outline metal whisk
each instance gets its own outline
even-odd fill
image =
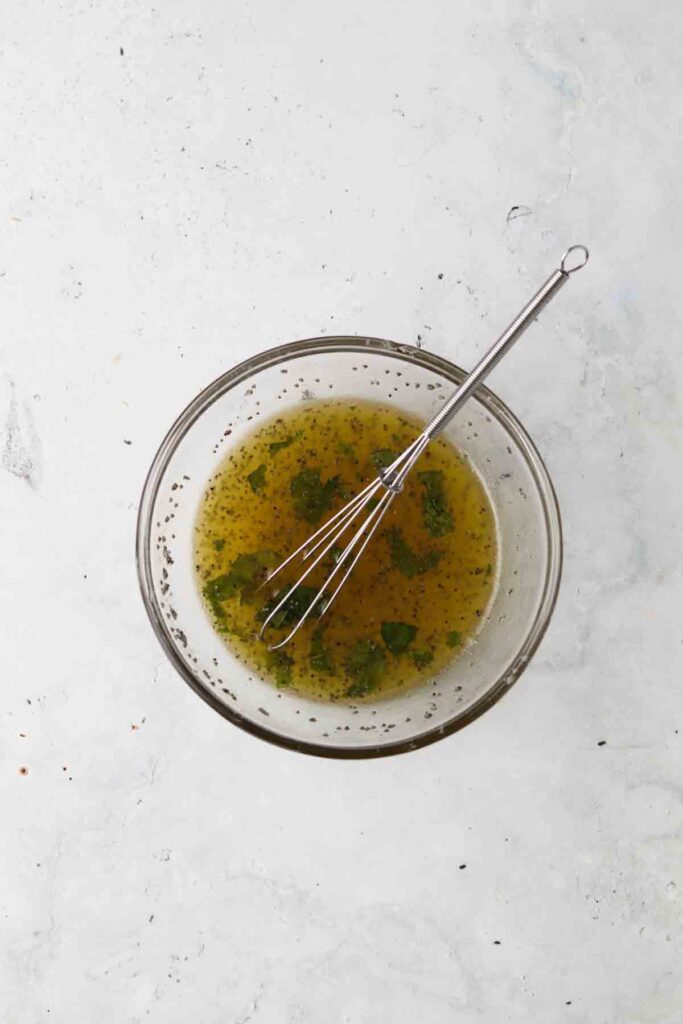
[[[419,436],[387,467],[379,471],[378,476],[337,512],[269,574],[263,585],[267,584],[298,558],[302,564],[309,563],[292,587],[284,588],[279,599],[269,611],[259,634],[263,639],[269,625],[326,556],[334,549],[338,551],[342,537],[349,531],[351,535],[343,544],[343,548],[314,600],[308,602],[297,622],[283,640],[269,646],[269,650],[276,650],[286,645],[312,614],[319,618],[326,614],[397,496],[403,488],[406,477],[432,438],[439,434],[485,378],[567,281],[570,275],[585,265],[589,257],[588,249],[582,245],[573,245],[565,252],[560,264],[469,374]],[[367,508],[367,514],[361,520],[361,515]]]

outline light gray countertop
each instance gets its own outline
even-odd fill
[[[98,4],[5,0],[1,19],[0,500],[3,869],[0,898],[2,1024],[403,1024],[680,1024],[683,1017],[682,413],[681,201],[681,15],[674,1],[540,2],[307,3],[302,0]],[[548,463],[562,508],[566,548],[564,583],[551,628],[528,671],[507,698],[462,733],[419,752],[378,762],[330,763],[269,747],[234,728],[205,706],[174,673],[151,632],[138,593],[132,547],[137,505],[146,469],[170,421],[200,388],[236,361],[273,344],[322,333],[365,333],[417,343],[469,367],[574,241],[589,245],[593,259],[495,373],[490,384],[524,421]]]

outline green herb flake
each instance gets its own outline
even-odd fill
[[[437,565],[442,556],[442,552],[432,550],[422,554],[417,554],[406,542],[400,529],[393,526],[387,533],[393,567],[407,577],[412,578],[422,575]]]
[[[266,468],[266,464],[261,464],[247,476],[248,483],[254,493],[259,494],[265,485]]]
[[[204,584],[203,593],[218,618],[224,618],[222,602],[230,599],[248,588],[256,585],[265,574],[268,568],[277,564],[279,557],[274,551],[258,551],[241,555],[234,560],[227,573],[221,575]]]
[[[269,653],[268,663],[268,667],[273,674],[278,688],[284,688],[290,686],[292,681],[293,658],[282,651],[274,651]]]
[[[277,629],[296,624],[303,615],[312,607],[309,617],[320,618],[325,606],[325,595],[316,587],[299,586],[289,595],[284,603],[269,622],[269,627]],[[288,585],[265,604],[257,614],[257,620],[263,622],[288,592],[292,590],[292,586]]]
[[[280,451],[287,448],[292,444],[303,436],[303,430],[299,430],[295,434],[291,435],[280,441],[272,442],[269,445],[269,454],[272,456],[276,454]]]
[[[486,577],[490,577],[492,575],[493,571],[493,567],[491,563],[488,563],[485,569],[485,573]]]
[[[413,641],[417,632],[417,627],[411,624],[400,622],[381,622],[381,635],[386,647],[391,653],[397,655],[403,653]]]
[[[423,522],[425,527],[432,536],[441,537],[453,530],[453,518],[448,506],[443,479],[443,470],[428,470],[417,473],[417,475],[425,490],[422,496],[422,504]]]
[[[458,647],[461,643],[462,639],[462,634],[458,631],[455,630],[448,633],[446,639],[447,643],[450,648],[454,648]]]
[[[338,441],[337,448],[338,453],[348,458],[353,461],[356,461],[355,450],[353,445],[343,441]]]
[[[399,453],[389,448],[374,449],[371,455],[371,460],[376,469],[380,470],[388,468],[398,457]]]
[[[317,672],[330,675],[334,674],[334,666],[329,652],[323,641],[323,627],[319,626],[313,631],[309,652],[309,659],[312,669]]]
[[[233,562],[228,572],[206,583],[204,587],[204,593],[207,598],[220,601],[226,600],[234,596],[242,589],[254,583],[259,576],[263,575],[268,567],[277,563],[278,555],[271,551],[259,551],[238,556]]]
[[[432,662],[434,656],[432,652],[428,650],[422,650],[420,651],[415,651],[411,652],[411,657],[415,665],[419,669],[424,668]]]
[[[224,548],[226,542],[224,538],[218,538],[213,541],[213,546],[214,550],[220,553]]]
[[[364,696],[376,689],[386,669],[386,657],[381,648],[371,640],[361,640],[356,642],[347,655],[345,662],[346,671],[353,681],[345,692],[345,697],[356,698]]]
[[[290,489],[297,517],[309,523],[314,524],[318,522],[322,515],[330,510],[335,497],[339,494],[341,487],[339,476],[332,477],[323,483],[320,469],[304,468],[291,480]]]
[[[339,545],[334,545],[327,554],[324,563],[328,569],[333,569],[340,562],[345,549]]]

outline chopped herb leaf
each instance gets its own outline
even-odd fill
[[[254,493],[259,494],[265,485],[266,468],[266,464],[261,464],[247,476],[248,483]]]
[[[319,626],[314,631],[312,635],[309,653],[309,660],[312,668],[317,672],[327,674],[334,674],[334,666],[328,650],[323,641],[323,627]]]
[[[427,650],[422,651],[415,651],[411,652],[411,656],[414,663],[417,668],[420,669],[424,668],[432,662],[434,657],[432,652]]]
[[[278,558],[274,551],[254,551],[247,555],[239,555],[232,563],[227,571],[204,585],[204,595],[211,601],[226,601],[241,591],[255,583],[265,572],[269,565],[275,564]]]
[[[345,670],[354,682],[345,691],[346,696],[352,698],[365,696],[378,686],[386,667],[386,658],[381,648],[371,640],[361,640],[356,642],[349,652],[345,662]]]
[[[295,625],[311,606],[315,605],[309,617],[319,618],[325,608],[325,595],[321,593],[319,589],[314,587],[299,586],[288,596],[286,601],[273,617],[268,625],[276,629],[291,625]],[[257,614],[257,620],[263,622],[282,599],[292,588],[290,584],[265,604]]]
[[[270,566],[276,565],[278,561],[278,555],[271,551],[259,551],[238,556],[233,562],[228,572],[217,577],[204,585],[203,592],[217,617],[222,618],[224,614],[220,603],[233,597],[240,592],[256,584]]]
[[[220,538],[213,541],[213,545],[214,549],[218,552],[222,551],[224,547],[226,542],[224,538]]]
[[[489,577],[491,576],[493,571],[493,567],[491,563],[488,563],[485,569],[485,574],[488,578]]]
[[[229,572],[205,583],[203,590],[204,596],[210,601],[222,601],[234,596],[238,589],[234,584],[233,580]]]
[[[462,636],[460,632],[455,630],[448,633],[446,638],[448,646],[451,648],[455,648],[461,644]]]
[[[403,537],[402,531],[396,527],[392,527],[387,533],[393,567],[409,578],[422,575],[436,566],[442,556],[442,552],[432,550],[420,555],[415,552],[408,544]]]
[[[338,545],[334,545],[327,554],[324,564],[330,569],[335,567],[339,562],[344,551],[343,547]]]
[[[432,536],[439,537],[451,532],[453,528],[453,519],[449,509],[443,483],[443,470],[428,470],[417,473],[418,478],[425,488],[422,498],[423,521],[426,528]]]
[[[317,523],[323,514],[329,510],[335,497],[339,494],[341,488],[340,479],[337,475],[322,483],[320,469],[304,468],[291,481],[290,490],[294,503],[295,512],[298,517],[312,524]]]
[[[355,449],[353,445],[343,441],[338,441],[337,445],[337,449],[340,454],[350,459],[355,461]]]
[[[372,464],[378,469],[386,469],[395,461],[399,453],[391,449],[386,448],[374,449],[371,455]]]
[[[366,504],[366,511],[370,512],[374,510],[378,506],[380,502],[380,498],[373,498]]]
[[[268,666],[275,677],[277,688],[283,688],[291,685],[292,678],[293,658],[282,651],[274,651],[269,653]]]
[[[280,441],[273,442],[269,444],[269,451],[270,455],[275,455],[280,451],[289,447],[290,445],[303,436],[303,430],[300,430]]]
[[[381,622],[381,633],[383,641],[391,653],[396,654],[403,653],[408,647],[413,640],[417,632],[417,627],[411,624],[400,622]]]
[[[258,578],[252,583],[246,586],[240,590],[240,605],[257,606],[262,605],[263,595],[261,588],[262,579]]]

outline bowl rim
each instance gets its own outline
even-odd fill
[[[368,336],[336,335],[289,342],[263,351],[242,361],[212,381],[193,398],[178,416],[159,445],[144,481],[137,519],[135,551],[139,584],[144,606],[156,636],[170,661],[187,684],[208,704],[228,721],[254,736],[286,749],[327,758],[350,760],[388,756],[423,748],[469,725],[500,700],[520,677],[545,635],[556,604],[562,572],[563,552],[562,525],[557,497],[547,469],[536,446],[519,420],[496,394],[484,385],[478,387],[470,399],[481,404],[512,438],[524,456],[540,496],[548,541],[548,556],[542,594],[534,621],[505,670],[491,687],[465,711],[447,722],[413,738],[367,746],[338,747],[289,737],[253,721],[222,702],[196,678],[180,656],[164,619],[156,597],[151,568],[151,543],[152,515],[158,490],[169,462],[182,438],[206,409],[225,393],[256,373],[304,355],[328,352],[370,352],[422,366],[435,372],[456,386],[466,377],[465,371],[448,359],[412,345]]]

